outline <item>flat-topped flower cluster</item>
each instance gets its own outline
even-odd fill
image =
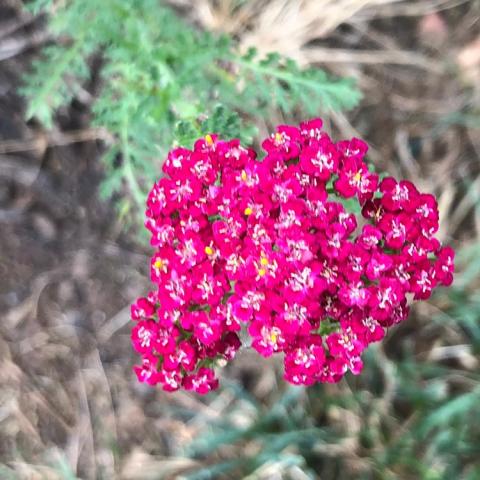
[[[139,380],[172,391],[182,388],[204,394],[218,387],[214,367],[233,359],[241,345],[240,330],[248,332],[252,347],[264,358],[281,351],[284,355],[285,379],[294,384],[310,385],[316,382],[337,382],[348,370],[357,375],[362,369],[361,354],[369,344],[383,339],[386,328],[405,319],[408,315],[407,294],[416,299],[427,299],[438,284],[451,285],[455,255],[451,247],[443,247],[434,236],[438,229],[438,208],[434,196],[419,192],[411,182],[379,177],[365,163],[367,145],[359,138],[335,143],[322,129],[322,120],[313,119],[297,127],[281,125],[262,145],[267,154],[260,162],[252,149],[243,147],[238,140],[225,141],[212,134],[198,140],[192,150],[177,148],[171,151],[163,166],[164,176],[153,187],[147,199],[146,226],[151,233],[151,244],[156,250],[151,261],[151,279],[155,286],[153,291],[132,305],[132,318],[136,323],[132,332],[133,347],[142,357],[142,365],[134,367]],[[345,208],[346,199],[353,199],[362,215],[356,215]]]

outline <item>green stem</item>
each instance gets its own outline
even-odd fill
[[[129,187],[135,201],[140,209],[142,209],[144,205],[145,196],[136,179],[132,163],[128,138],[128,119],[125,114],[122,120],[122,126],[120,135],[122,156],[123,156],[123,171]]]

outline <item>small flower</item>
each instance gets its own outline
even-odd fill
[[[155,311],[155,306],[148,298],[140,297],[131,307],[131,318],[134,320],[146,319],[151,318]]]
[[[281,330],[282,334],[286,337],[297,335],[308,335],[312,328],[309,320],[310,314],[308,307],[302,303],[290,302],[285,302],[283,311],[279,313],[275,320],[275,325]]]
[[[181,147],[173,149],[169,152],[165,161],[162,167],[163,172],[171,178],[174,179],[184,179],[190,176],[190,167],[192,159],[192,152],[189,150]]]
[[[141,354],[153,352],[157,338],[157,333],[158,329],[156,323],[153,321],[148,320],[146,321],[139,321],[135,326],[132,331],[131,337],[133,345],[136,351]]]
[[[365,274],[368,279],[372,281],[380,278],[386,272],[392,267],[393,263],[392,257],[379,251],[375,251],[372,255],[366,267]]]
[[[316,177],[323,181],[328,181],[330,177],[333,173],[337,173],[339,162],[339,155],[335,147],[329,139],[324,137],[316,142],[310,142],[308,146],[303,149],[300,158],[300,166],[305,173]]]
[[[205,311],[201,311],[191,312],[191,316],[193,320],[193,331],[197,339],[202,343],[207,346],[211,345],[219,339],[220,339],[222,331],[220,322],[210,318]]]
[[[183,381],[183,385],[186,390],[193,390],[197,393],[204,395],[217,388],[218,388],[218,381],[213,370],[209,368],[202,367],[196,374],[186,376]]]
[[[300,133],[303,139],[306,140],[306,143],[311,140],[319,140],[327,134],[322,130],[323,122],[319,117],[314,119],[310,120],[300,123]]]
[[[295,127],[284,125],[278,126],[276,132],[263,142],[262,146],[268,153],[275,152],[281,153],[286,160],[297,157],[300,152],[299,142],[301,138],[299,130]]]
[[[346,159],[354,159],[362,161],[366,154],[368,150],[368,145],[362,140],[357,138],[353,138],[350,140],[341,141],[336,144],[339,153]]]
[[[385,243],[388,248],[395,249],[399,249],[404,245],[411,226],[411,219],[408,215],[404,214],[395,215],[387,212],[382,218],[378,224],[379,228],[384,234]]]
[[[382,232],[377,228],[369,224],[363,226],[361,235],[357,237],[356,243],[360,245],[364,248],[368,250],[376,248],[379,244],[382,239]]]
[[[152,355],[146,355],[142,357],[142,366],[134,366],[133,369],[137,377],[138,381],[142,383],[146,383],[153,386],[160,382],[160,374],[157,368],[158,358]]]
[[[170,273],[159,285],[159,295],[160,293],[165,309],[173,309],[184,306],[189,302],[191,294],[191,289],[192,281],[186,273],[182,273],[172,269]]]
[[[450,286],[453,281],[454,265],[454,261],[455,253],[451,247],[444,247],[439,251],[435,265],[436,278],[445,286]]]
[[[249,327],[249,333],[252,337],[252,347],[264,357],[269,357],[274,353],[280,351],[286,341],[282,334],[280,328],[272,325],[268,325],[254,320]]]
[[[341,301],[346,305],[350,307],[359,306],[357,307],[362,307],[366,306],[369,300],[370,296],[370,291],[365,287],[361,281],[357,281],[359,282],[345,284],[340,288],[338,294]]]
[[[364,350],[364,344],[360,341],[351,328],[348,328],[339,332],[332,333],[327,336],[326,342],[329,348],[329,352],[332,356],[347,360],[358,356]]]
[[[162,389],[168,392],[172,392],[176,391],[181,388],[182,382],[182,377],[181,373],[177,370],[170,370],[162,369],[158,375],[159,382],[162,383]]]
[[[379,189],[383,194],[381,202],[385,209],[389,211],[394,212],[401,210],[408,212],[412,212],[416,210],[418,203],[418,191],[412,183],[408,181],[397,182],[393,177],[388,177],[383,179],[379,186]]]
[[[186,341],[181,341],[178,345],[174,351],[164,355],[163,362],[163,368],[170,371],[173,370],[177,370],[180,366],[187,371],[191,372],[195,368],[197,357],[196,350],[190,342]]]
[[[380,281],[379,285],[373,288],[373,294],[371,295],[369,303],[371,308],[371,312],[374,317],[380,319],[385,319],[391,314],[395,307],[399,305],[404,298],[404,290],[401,283],[397,279],[383,278]]]
[[[349,198],[357,195],[361,203],[363,203],[372,197],[376,189],[378,181],[378,175],[369,172],[366,164],[354,156],[348,156],[344,161],[339,170],[339,178],[335,183],[335,188],[338,193],[345,198]]]
[[[410,288],[414,295],[414,299],[420,299],[424,300],[428,299],[431,295],[432,291],[437,284],[437,280],[435,274],[435,269],[427,259],[421,263],[417,268],[413,274],[410,281]]]

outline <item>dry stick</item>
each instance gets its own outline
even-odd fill
[[[442,73],[444,70],[441,64],[415,52],[400,50],[352,50],[337,48],[312,47],[304,49],[304,53],[308,62],[329,63],[350,63],[373,64],[386,64],[409,65],[438,73]]]
[[[3,25],[0,29],[0,39],[8,36],[20,29],[33,22],[35,18],[28,14],[22,14],[19,18],[9,22]]]
[[[130,322],[130,305],[127,305],[118,312],[106,322],[101,327],[98,332],[98,339],[101,345],[102,344],[106,343],[117,331],[121,329]]]
[[[32,292],[23,302],[9,310],[7,314],[3,318],[3,323],[7,328],[8,330],[13,331],[18,325],[22,321],[29,315],[36,318],[39,301],[42,293],[47,286],[53,282],[55,278],[59,275],[61,271],[60,268],[42,273],[32,282],[31,287]]]
[[[469,187],[467,191],[462,199],[451,215],[449,223],[449,227],[453,232],[458,228],[461,223],[465,218],[470,210],[477,205],[480,198],[480,174],[472,183]]]
[[[94,356],[94,360],[98,368],[98,372],[99,372],[102,378],[106,388],[107,392],[107,401],[109,404],[110,412],[112,416],[113,420],[113,437],[116,445],[118,442],[118,429],[116,419],[114,404],[111,386],[102,361],[98,347],[95,347],[93,354]]]
[[[0,142],[0,155],[18,152],[24,152],[36,150],[42,151],[49,147],[69,145],[73,143],[80,143],[98,140],[103,140],[112,144],[113,136],[105,129],[100,127],[98,128],[91,128],[78,130],[74,130],[67,132],[54,133],[49,135],[40,135],[34,139],[24,140],[8,140]]]
[[[33,47],[36,47],[44,44],[52,38],[50,34],[46,32],[37,32],[26,38],[19,37],[17,38],[10,37],[3,41],[0,45],[0,61],[7,60],[16,56],[20,54]]]
[[[399,129],[395,134],[395,150],[398,154],[401,163],[406,169],[413,178],[417,178],[421,177],[421,171],[418,163],[414,157],[410,150],[408,133],[403,129]]]
[[[87,455],[90,460],[90,473],[93,473],[92,478],[96,478],[97,468],[97,458],[95,446],[94,425],[92,416],[88,400],[87,390],[84,375],[82,371],[81,365],[78,365],[77,377],[75,383],[78,389],[78,394],[80,410],[80,417],[79,421],[83,421],[81,426],[85,429],[84,444],[89,451]]]
[[[95,348],[92,354],[95,365],[92,369],[96,372],[99,373],[102,378],[103,384],[106,389],[107,393],[104,397],[109,405],[107,407],[109,411],[107,415],[109,415],[111,420],[107,425],[109,428],[109,432],[113,437],[113,444],[118,445],[118,432],[114,406],[112,393],[109,381],[103,366],[98,348]],[[115,469],[115,458],[111,449],[110,448],[106,454],[101,455],[103,471],[107,468],[108,472],[104,472],[107,478],[113,478]],[[104,417],[102,421],[103,422],[107,421]],[[108,453],[108,461],[105,459]]]
[[[376,13],[377,17],[415,16],[420,16],[440,11],[454,8],[470,1],[471,0],[434,0],[430,1],[420,1],[410,4],[401,3],[396,5],[392,3],[390,4],[381,5],[377,6],[378,11]]]

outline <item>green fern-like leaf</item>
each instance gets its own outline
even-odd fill
[[[237,137],[250,143],[256,131],[242,120],[268,116],[276,109],[280,109],[287,117],[298,110],[305,116],[314,116],[332,109],[349,109],[358,103],[361,95],[350,80],[333,79],[320,69],[301,69],[292,61],[275,54],[260,60],[254,50],[243,56],[238,54],[231,38],[200,31],[187,24],[158,0],[71,0],[67,2],[53,2],[49,0],[35,0],[28,5],[33,12],[50,11],[49,28],[59,41],[45,49],[41,58],[33,64],[22,91],[28,100],[27,117],[37,117],[47,128],[52,126],[55,110],[69,104],[89,76],[89,61],[93,55],[101,55],[104,64],[101,71],[102,87],[92,107],[93,123],[109,131],[115,142],[103,158],[106,179],[101,189],[102,197],[107,198],[117,191],[125,199],[121,210],[125,216],[134,210],[133,205],[143,206],[145,194],[152,182],[160,176],[162,159],[173,143],[191,146],[195,138],[206,133],[218,133],[224,137]]]
[[[314,115],[331,110],[340,110],[353,108],[358,104],[361,98],[361,94],[355,87],[354,82],[350,79],[332,79],[323,70],[311,68],[301,70],[293,60],[281,58],[278,54],[270,54],[264,59],[258,62],[255,49],[251,49],[248,53],[235,61],[244,77],[246,86],[244,90],[246,99],[250,99],[254,102],[279,105],[286,114],[290,113],[294,107],[302,106],[308,115]]]

